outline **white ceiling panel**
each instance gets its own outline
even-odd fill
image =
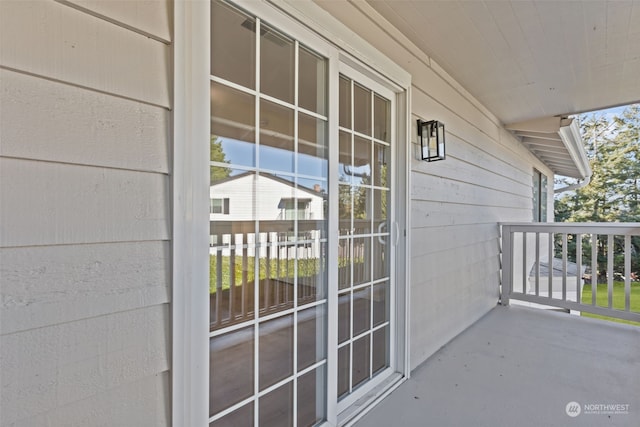
[[[510,123],[544,117],[588,111],[640,101],[640,0],[626,1],[595,0],[591,1],[527,1],[473,0],[469,1],[403,0],[367,0],[369,4],[402,32],[426,54],[430,56],[504,123]]]

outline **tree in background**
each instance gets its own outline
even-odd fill
[[[216,135],[211,135],[210,142],[210,161],[220,163],[229,163],[223,150],[222,143],[220,139]],[[212,184],[216,182],[226,178],[230,176],[231,171],[228,167],[212,166],[210,168],[210,181]]]
[[[620,221],[627,222],[636,222],[640,221],[640,104],[636,104],[625,109],[621,117],[616,117],[615,119],[619,129],[617,140],[620,141],[621,149],[621,161],[623,173],[620,186],[621,190],[622,204],[624,208],[620,216]]]
[[[592,171],[590,184],[573,192],[562,193],[555,201],[555,221],[564,222],[640,222],[640,103],[626,107],[621,113],[612,116],[601,113],[593,113],[580,116],[581,132]],[[624,238],[615,237],[614,272],[624,275]],[[640,272],[640,237],[632,237],[632,247],[631,272]],[[605,239],[598,239],[598,268],[601,278],[606,270],[607,246]],[[568,250],[571,261],[575,261],[575,241],[570,238]],[[583,255],[588,258],[591,252],[590,242],[583,242]],[[556,242],[556,250],[561,251],[560,242]]]

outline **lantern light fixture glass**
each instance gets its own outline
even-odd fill
[[[445,128],[444,123],[435,120],[427,121],[418,120],[418,136],[420,140],[421,150],[421,159],[430,162],[441,160],[445,160]]]

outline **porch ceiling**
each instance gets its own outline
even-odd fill
[[[483,1],[365,0],[379,13],[396,27],[419,48],[467,89],[505,124],[572,114],[640,102],[640,1],[593,1],[589,2],[553,1]],[[571,155],[569,147],[558,157],[548,156],[542,159],[557,173],[567,168],[548,162],[552,159],[562,161]],[[573,160],[572,175],[581,168]]]
[[[550,116],[565,115],[640,102],[640,1],[598,1],[582,2],[560,1],[482,1],[367,0],[370,5],[401,31],[416,45],[439,64],[506,124]]]

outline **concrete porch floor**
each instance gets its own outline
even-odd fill
[[[487,426],[640,426],[640,327],[626,325],[518,306],[504,307],[498,306],[436,353],[413,372],[410,378],[355,424],[359,427],[466,426],[482,427]],[[567,416],[566,407],[569,402],[580,403],[581,413],[574,417]],[[589,405],[611,405],[623,405],[615,408]]]

